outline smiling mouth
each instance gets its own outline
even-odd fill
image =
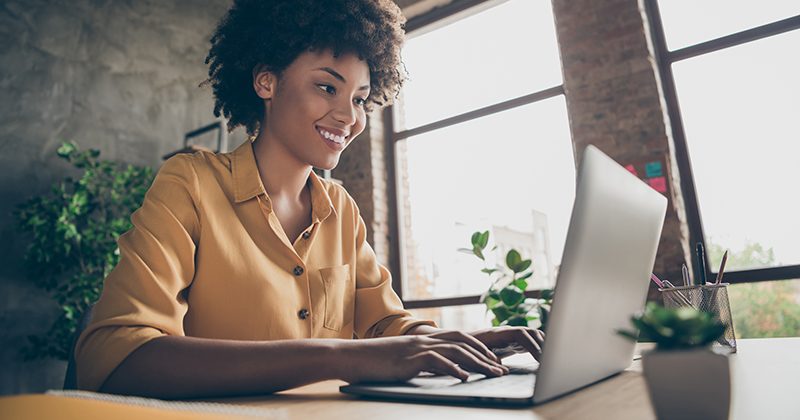
[[[341,145],[345,143],[349,135],[348,134],[340,135],[335,134],[328,131],[324,129],[318,127],[317,130],[321,136],[333,142]]]

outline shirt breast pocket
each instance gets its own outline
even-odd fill
[[[320,269],[320,273],[323,281],[325,301],[324,308],[325,309],[323,326],[328,329],[336,331],[341,331],[342,327],[348,323],[352,322],[353,306],[353,296],[349,264],[341,266]]]

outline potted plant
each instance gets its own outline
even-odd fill
[[[730,379],[729,360],[727,356],[713,352],[710,346],[725,332],[725,326],[710,314],[688,307],[668,309],[651,302],[642,314],[631,318],[633,324],[639,332],[629,331],[617,331],[622,335],[635,341],[639,338],[655,342],[655,349],[642,355],[642,365],[652,404],[659,419],[728,419],[730,403]]]
[[[518,250],[512,249],[505,255],[505,267],[498,265],[494,267],[484,267],[481,271],[490,277],[490,285],[488,289],[480,298],[480,302],[485,304],[487,310],[493,313],[492,326],[532,326],[545,330],[553,295],[553,290],[549,289],[542,290],[539,298],[527,298],[524,294],[528,286],[528,280],[533,274],[532,263],[531,259],[523,259]],[[463,248],[459,250],[471,254],[486,262],[485,252],[489,242],[489,231],[474,232],[471,237],[471,248]],[[494,246],[491,250],[495,250],[498,246]]]
[[[29,336],[29,345],[23,349],[23,355],[27,360],[51,357],[64,360],[68,358],[75,332],[81,317],[99,297],[104,279],[119,260],[117,241],[120,235],[131,228],[130,216],[141,204],[154,176],[151,168],[128,165],[99,159],[99,150],[81,151],[74,142],[64,142],[56,153],[81,173],[77,180],[69,177],[55,184],[49,194],[34,197],[16,207],[15,215],[18,225],[29,240],[25,257],[26,268],[31,282],[47,291],[62,311],[45,335]]]

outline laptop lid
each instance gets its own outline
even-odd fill
[[[632,360],[635,343],[617,335],[615,330],[629,328],[629,317],[643,308],[665,216],[667,199],[590,144],[584,151],[578,174],[576,196],[556,286],[554,299],[533,399],[537,404],[620,372],[629,366]]]
[[[533,386],[533,376],[523,388],[500,391],[492,389],[455,387],[430,389],[411,383],[381,384],[355,384],[341,387],[341,392],[382,398],[439,402],[518,404],[541,403],[615,374],[628,367],[631,363],[635,344],[617,335],[615,330],[629,327],[629,316],[643,308],[666,210],[666,199],[593,146],[585,149],[578,171],[576,195],[557,283],[540,366]],[[488,379],[486,383],[499,380],[504,378]]]

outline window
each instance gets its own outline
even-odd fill
[[[731,286],[730,296],[734,312],[753,319],[735,319],[737,332],[744,336],[798,335],[800,313],[796,310],[800,297],[796,278],[800,277],[800,252],[797,189],[796,157],[800,154],[800,144],[797,140],[796,119],[800,112],[800,83],[796,76],[800,71],[800,58],[795,52],[800,40],[800,3],[793,0],[762,2],[718,0],[700,2],[647,0],[646,9],[653,37],[672,128],[692,242],[704,242],[708,251],[709,271],[716,271],[724,249],[731,251],[724,280],[733,283],[764,282]],[[779,322],[787,328],[774,328]],[[768,300],[777,304],[764,305]]]
[[[563,248],[575,189],[575,166],[562,83],[560,63],[551,4],[545,1],[514,0],[482,2],[455,2],[424,16],[425,26],[410,20],[403,58],[410,78],[391,113],[393,132],[400,239],[401,295],[407,306],[449,328],[471,328],[490,325],[477,297],[489,287],[488,277],[479,270],[485,266],[475,257],[457,251],[469,246],[471,232],[489,230],[498,251],[492,254],[503,258],[510,247],[519,250],[524,257],[533,259],[534,273],[529,289],[552,288]],[[464,9],[464,3],[478,6]]]

